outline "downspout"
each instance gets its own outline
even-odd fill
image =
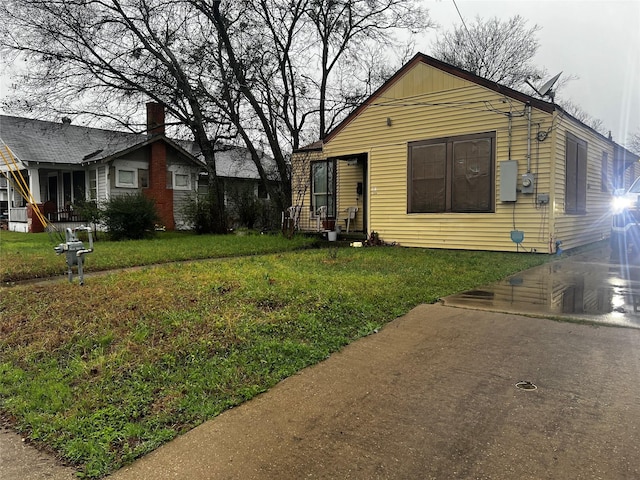
[[[554,253],[554,243],[556,240],[556,191],[555,186],[557,170],[557,161],[556,154],[557,150],[556,146],[557,138],[557,128],[552,128],[550,140],[551,144],[549,148],[550,176],[550,199],[548,207],[549,209],[549,254]],[[551,124],[552,126],[556,125],[557,116],[557,112],[554,107],[554,110],[551,114]]]
[[[531,106],[529,103],[526,105],[527,119],[527,173],[531,173],[531,117],[532,113]]]
[[[371,175],[371,171],[372,155],[373,147],[370,147],[366,164],[366,188],[367,190],[365,198],[363,200],[363,208],[366,213],[366,225],[365,238],[368,239],[372,230],[371,227],[371,208],[373,192],[372,193]]]

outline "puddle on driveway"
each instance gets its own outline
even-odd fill
[[[620,263],[611,260],[609,251],[606,247],[585,253],[572,256],[521,272],[495,284],[444,298],[442,302],[446,305],[473,309],[492,310],[503,312],[582,319],[597,322],[636,328],[640,328],[640,262]]]

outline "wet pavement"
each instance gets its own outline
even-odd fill
[[[513,275],[498,283],[443,298],[441,302],[446,306],[511,313],[540,317],[569,319],[634,328],[640,328],[640,263],[637,259],[629,258],[621,262],[612,257],[609,247],[600,247],[589,251],[560,259]]]

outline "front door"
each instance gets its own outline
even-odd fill
[[[57,175],[52,175],[48,177],[47,200],[54,202],[57,207],[58,197],[58,179]]]

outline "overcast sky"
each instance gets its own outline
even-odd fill
[[[640,0],[572,0],[518,0],[500,1],[456,0],[456,4],[467,25],[478,15],[484,18],[497,17],[504,20],[517,14],[527,19],[529,26],[538,25],[542,29],[537,33],[540,46],[535,59],[536,64],[547,69],[550,77],[562,71],[564,75],[573,74],[579,78],[568,83],[559,93],[559,97],[569,98],[592,116],[602,120],[607,130],[611,130],[615,141],[624,144],[630,134],[640,131]],[[461,22],[453,0],[423,0],[430,13],[431,18],[443,29],[448,30]],[[431,40],[436,31],[428,35],[426,41],[418,45],[419,50],[427,54],[431,54]]]

